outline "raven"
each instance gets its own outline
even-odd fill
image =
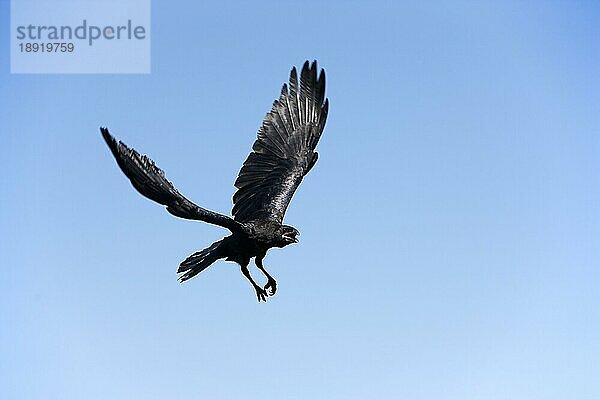
[[[282,248],[298,241],[299,230],[283,223],[284,214],[296,190],[304,177],[315,165],[319,154],[314,150],[323,132],[328,112],[328,101],[325,97],[325,74],[323,69],[317,74],[317,62],[310,63],[306,60],[301,71],[299,83],[295,66],[291,71],[288,85],[284,83],[280,95],[264,118],[251,152],[244,163],[234,184],[237,189],[233,197],[232,217],[217,213],[198,206],[182,195],[165,176],[163,171],[155,165],[154,161],[114,138],[104,126],[99,129],[123,173],[128,177],[135,189],[144,196],[166,207],[168,212],[181,218],[201,221],[227,228],[232,233],[201,251],[194,253],[182,262],[177,271],[181,283],[199,274],[218,259],[237,262],[241,267],[241,271],[254,288],[259,302],[275,294],[277,287],[275,279],[268,273],[263,264],[263,259],[270,248],[277,247]],[[248,264],[254,256],[257,268],[265,275],[267,282],[264,287],[259,286],[249,273]]]

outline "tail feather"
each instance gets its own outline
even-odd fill
[[[191,255],[181,263],[176,273],[184,273],[178,278],[180,282],[184,282],[198,274],[204,270],[217,260],[224,257],[220,248],[222,241],[221,240],[214,243],[209,247],[201,251],[195,253]]]

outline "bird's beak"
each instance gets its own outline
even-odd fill
[[[286,235],[288,234],[284,235],[285,238],[290,241],[294,243],[298,243],[299,241],[296,237],[296,235]]]

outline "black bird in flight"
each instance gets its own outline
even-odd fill
[[[177,271],[181,283],[199,274],[218,259],[237,262],[241,267],[241,271],[254,288],[259,302],[275,294],[277,287],[276,281],[263,266],[263,259],[270,248],[277,247],[282,248],[298,241],[299,232],[294,227],[283,224],[284,214],[296,190],[304,177],[315,165],[318,155],[315,149],[325,126],[328,110],[328,101],[325,97],[325,74],[322,68],[317,77],[317,63],[306,61],[302,69],[299,83],[295,66],[291,71],[288,85],[284,83],[280,95],[264,118],[251,152],[244,163],[234,184],[237,189],[233,197],[232,217],[217,213],[198,206],[182,195],[165,176],[163,171],[156,166],[153,160],[118,141],[103,126],[100,130],[119,166],[137,191],[146,197],[165,206],[170,213],[181,218],[203,221],[226,228],[232,233],[201,251],[194,253],[182,262]],[[267,282],[264,287],[259,286],[249,273],[248,264],[254,256],[256,265],[265,275]]]

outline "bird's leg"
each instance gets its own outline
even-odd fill
[[[268,295],[265,289],[262,288],[258,285],[256,283],[251,276],[249,271],[248,269],[248,265],[249,261],[242,265],[241,266],[241,271],[246,278],[247,278],[254,288],[255,289],[258,301],[265,301],[266,303],[266,298]]]
[[[267,272],[262,263],[263,257],[261,257],[257,256],[255,259],[255,263],[258,269],[262,271],[265,276],[268,280],[265,286],[264,285],[264,290],[268,292],[270,296],[274,295],[277,289],[277,285],[275,279]]]

